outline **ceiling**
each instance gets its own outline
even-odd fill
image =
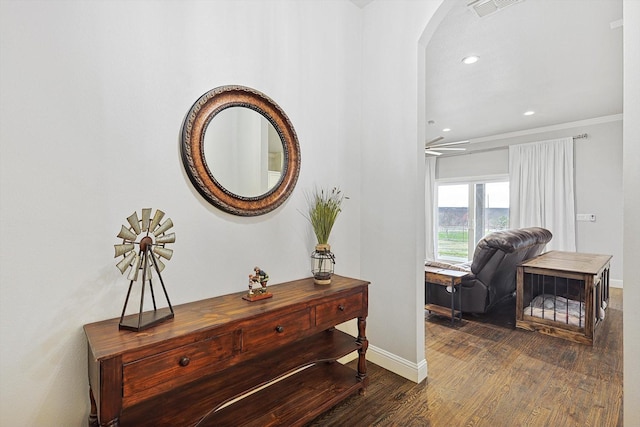
[[[426,141],[442,136],[441,143],[470,139],[472,143],[490,140],[492,136],[613,115],[622,113],[623,76],[622,51],[622,0],[489,0],[514,3],[482,18],[468,5],[472,0],[458,0],[436,30],[427,47],[426,58]],[[462,59],[470,54],[479,56],[479,61],[471,65],[462,64]],[[535,110],[535,115],[522,115],[527,110]]]

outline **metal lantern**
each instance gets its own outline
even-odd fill
[[[311,255],[311,270],[313,274],[315,284],[326,285],[331,284],[331,277],[334,272],[335,258],[334,254],[330,250],[330,245],[326,244],[317,244],[314,251]]]

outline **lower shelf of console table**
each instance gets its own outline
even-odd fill
[[[365,330],[368,301],[368,282],[336,276],[329,287],[313,285],[311,278],[269,287],[275,298],[256,302],[243,301],[239,293],[174,307],[176,316],[174,320],[139,333],[117,330],[117,319],[84,326],[89,345],[89,377],[92,405],[89,426],[153,426],[164,425],[199,426],[245,425],[249,426],[302,425],[349,396],[364,389],[367,384],[365,353],[368,345]],[[354,318],[358,319],[358,338],[353,337],[334,328],[338,324]],[[340,364],[336,360],[355,351],[359,352],[357,371]]]
[[[347,397],[362,389],[364,384],[354,376],[353,370],[337,362],[323,362],[312,365],[304,370],[286,378],[245,398],[241,402],[225,407],[206,416],[197,426],[202,427],[225,426],[251,426],[260,427],[270,425],[279,425],[283,426],[300,425],[310,421]],[[287,396],[287,400],[282,400],[282,396]]]

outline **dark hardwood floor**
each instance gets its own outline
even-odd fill
[[[491,316],[466,316],[461,325],[452,328],[447,320],[427,315],[425,332],[428,379],[417,385],[369,362],[368,369],[370,382],[366,395],[352,397],[314,420],[308,426],[404,426],[457,427],[548,426],[605,427],[622,426],[623,412],[622,406],[623,390],[622,290],[612,288],[605,321],[593,347],[515,328],[510,314],[505,309]]]

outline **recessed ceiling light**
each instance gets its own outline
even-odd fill
[[[523,113],[526,116],[530,116],[535,114],[535,111],[530,110]]]
[[[478,61],[480,57],[473,55],[463,58],[462,61],[463,63],[469,65],[467,64],[472,64]]]
[[[441,130],[444,132],[448,132],[452,130],[449,128],[445,128]]]

